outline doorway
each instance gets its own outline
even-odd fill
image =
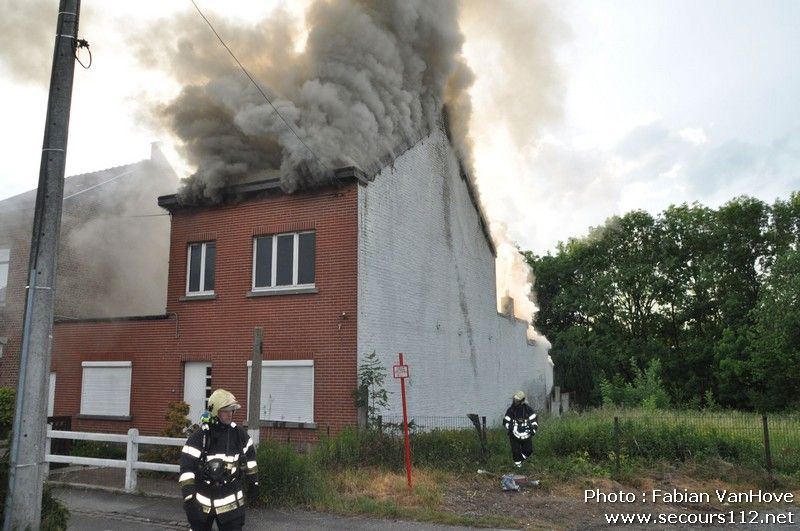
[[[190,409],[188,417],[192,423],[199,423],[201,414],[206,410],[206,402],[211,393],[212,373],[212,364],[209,362],[186,362],[184,369],[184,396],[183,400],[190,406]]]

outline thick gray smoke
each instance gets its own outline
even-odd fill
[[[469,173],[474,178],[472,139],[480,127],[507,127],[518,149],[533,143],[541,125],[560,116],[563,86],[553,47],[566,30],[557,13],[545,2],[512,0],[456,2],[452,0],[315,1],[308,9],[304,28],[283,11],[248,28],[214,19],[215,27],[274,103],[277,113],[238,68],[195,13],[185,13],[152,29],[153,34],[137,44],[143,64],[171,70],[183,87],[179,96],[156,113],[164,126],[183,140],[186,158],[198,168],[178,194],[185,203],[221,201],[220,190],[230,184],[279,174],[286,191],[327,181],[332,169],[353,164],[373,175],[434,128],[446,105],[449,135]],[[529,321],[537,309],[527,296],[531,291],[530,272],[505,229],[489,219],[498,251],[498,294],[515,298],[515,315]],[[494,58],[493,70],[484,86],[493,97],[481,102],[486,112],[473,124],[470,89],[476,78],[462,55],[463,30]],[[171,47],[155,50],[150,44],[158,34],[176,36]],[[476,181],[494,183],[515,178],[514,174],[483,175]]]
[[[170,129],[184,141],[187,157],[198,169],[180,192],[185,202],[217,201],[220,188],[239,181],[258,179],[277,169],[286,191],[327,181],[335,168],[354,164],[371,175],[427,134],[440,118],[446,96],[455,106],[469,104],[464,92],[473,79],[460,54],[463,38],[459,30],[457,6],[453,0],[410,0],[374,2],[347,0],[334,2],[316,1],[306,13],[307,40],[303,51],[294,51],[303,31],[283,13],[248,28],[233,27],[215,19],[215,27],[271,99],[278,113],[239,70],[194,12],[163,23],[151,31],[178,36],[172,49],[155,52],[140,41],[140,55],[145,64],[170,64],[185,87],[177,98],[159,111]],[[463,121],[463,110],[456,114]]]

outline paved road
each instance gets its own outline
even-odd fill
[[[55,496],[64,502],[71,512],[68,530],[93,531],[127,531],[188,529],[179,499],[146,496],[64,487],[54,489]],[[470,528],[410,522],[339,516],[308,511],[288,511],[253,509],[248,511],[246,530],[306,530],[310,531],[335,530],[357,531],[378,529],[393,531],[439,530],[444,531],[465,530]]]

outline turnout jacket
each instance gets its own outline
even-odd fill
[[[197,430],[190,435],[182,449],[180,460],[180,472],[179,481],[184,502],[196,501],[204,513],[209,514],[213,508],[215,514],[233,517],[239,515],[239,510],[243,511],[244,501],[241,478],[242,474],[250,485],[258,485],[257,466],[254,446],[247,431],[233,422],[229,425],[216,422]],[[208,470],[216,465],[218,473],[209,475]],[[206,436],[204,449],[204,431]],[[212,466],[206,466],[213,461]]]
[[[531,407],[525,401],[517,405],[512,404],[507,410],[503,422],[504,427],[508,430],[509,436],[514,438],[523,440],[532,437],[536,432],[538,428],[537,415]]]

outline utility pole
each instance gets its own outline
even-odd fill
[[[254,445],[258,445],[260,441],[260,408],[262,365],[263,353],[263,327],[255,327],[253,337],[252,365],[251,366],[250,387],[248,399],[248,432]]]
[[[78,27],[80,0],[60,0],[38,187],[32,234],[28,281],[20,356],[15,416],[12,431],[8,495],[6,500],[4,530],[40,528],[43,483],[45,478],[46,409],[48,401],[56,262],[62,207],[66,153]]]

